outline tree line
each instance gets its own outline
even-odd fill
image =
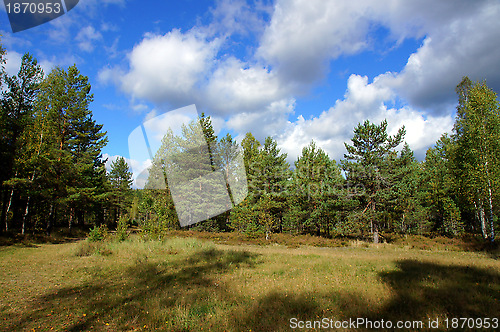
[[[208,231],[234,231],[253,236],[268,236],[273,233],[310,234],[329,237],[344,236],[371,239],[378,243],[387,233],[458,236],[466,232],[481,235],[485,240],[494,241],[498,227],[500,171],[500,108],[496,93],[483,82],[473,82],[465,76],[456,89],[458,100],[456,119],[452,134],[444,134],[426,154],[424,161],[418,161],[409,146],[404,142],[405,128],[401,128],[394,136],[387,133],[387,120],[380,123],[362,122],[354,129],[352,141],[345,143],[346,153],[340,162],[333,160],[312,141],[291,166],[273,138],[268,136],[262,143],[248,132],[240,144],[229,134],[219,139],[215,134],[210,117],[202,114],[198,120],[207,148],[202,148],[178,137],[163,138],[162,145],[153,159],[145,190],[131,190],[132,175],[124,158],[118,158],[107,173],[101,151],[107,143],[106,131],[93,118],[90,108],[93,97],[88,79],[74,65],[66,69],[56,68],[45,76],[36,59],[29,54],[23,55],[19,72],[11,77],[4,71],[5,51],[0,47],[1,83],[0,120],[0,136],[1,232],[50,232],[55,227],[68,227],[105,224],[113,228],[121,217],[138,225],[144,231],[160,237],[167,230],[181,228],[167,176],[178,165],[196,164],[197,174],[178,167],[176,175],[181,184],[195,179],[210,179],[196,182],[200,189],[196,192],[189,188],[179,194],[204,202],[225,198],[210,196],[221,191],[203,189],[224,187],[228,192],[227,211],[188,227]],[[243,200],[241,188],[232,186],[242,176],[236,172],[244,166],[248,191]],[[183,127],[183,137],[194,137],[197,128],[195,122]],[[239,168],[230,162],[242,149],[244,165]],[[220,171],[222,181],[215,183],[208,175]],[[183,151],[189,153],[175,155],[165,158],[165,151]],[[208,213],[205,207],[195,213]],[[193,210],[202,205],[192,205]]]
[[[76,66],[71,66],[67,69],[55,68],[46,76],[34,57],[27,53],[22,58],[18,74],[10,76],[4,71],[5,51],[0,46],[0,82],[1,86],[0,115],[0,171],[1,197],[0,230],[4,232],[13,231],[23,234],[45,232],[49,234],[55,226],[67,225],[69,231],[75,225],[113,223],[125,208],[124,194],[130,187],[130,182],[125,186],[122,182],[123,174],[115,175],[123,163],[115,162],[114,171],[107,174],[101,152],[107,141],[106,133],[103,129],[103,125],[96,123],[89,108],[93,98],[88,78],[80,73]],[[125,163],[125,172],[129,171]]]
[[[227,174],[223,160],[239,146],[243,149],[245,169],[248,181],[248,194],[241,204],[222,214],[191,228],[208,231],[236,231],[252,236],[268,236],[272,233],[312,234],[326,237],[343,236],[370,238],[376,243],[386,233],[459,236],[467,232],[481,234],[485,240],[494,241],[498,223],[500,135],[500,110],[496,93],[483,82],[473,82],[465,76],[456,89],[458,100],[456,121],[451,135],[445,134],[426,153],[425,161],[418,161],[409,146],[404,142],[405,128],[401,128],[391,137],[387,131],[388,124],[385,120],[378,124],[365,121],[356,127],[351,142],[345,143],[346,153],[339,163],[332,159],[313,141],[304,149],[292,167],[286,161],[287,155],[281,152],[276,141],[269,136],[261,143],[249,132],[239,145],[229,134],[219,140],[214,133],[210,118],[203,115],[199,118],[206,140],[213,149],[194,153],[199,157],[207,154],[205,171],[220,170]],[[141,193],[135,216],[141,225],[152,233],[159,234],[164,230],[180,228],[175,208],[167,183],[166,190],[158,190],[153,186]],[[172,165],[166,163],[160,151],[153,162],[153,174],[147,182],[158,181],[158,174],[166,174]],[[171,149],[174,138],[163,140],[161,151]],[[184,137],[191,137],[189,126],[184,127]],[[185,176],[184,182],[194,179]]]

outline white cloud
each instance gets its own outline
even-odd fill
[[[284,99],[272,102],[260,112],[248,113],[250,112],[244,112],[236,113],[227,120],[227,127],[241,134],[236,140],[241,141],[242,136],[247,132],[251,132],[257,139],[262,140],[268,136],[276,136],[281,133],[287,124],[288,116],[293,113],[295,106],[295,100],[292,98],[288,99]]]
[[[133,174],[132,178],[137,180],[132,185],[133,188],[144,188],[144,183],[140,182],[145,180],[136,178],[141,174],[134,173],[134,170],[141,170],[148,169],[151,165],[151,161],[150,159],[143,161],[139,161],[129,158],[123,157],[128,165],[129,167],[129,171]],[[121,157],[123,156],[118,155],[111,155],[104,153],[102,157],[103,160],[107,159],[105,166],[107,172],[111,172],[111,164]]]
[[[9,49],[11,49],[17,46],[18,47],[30,47],[32,46],[32,42],[25,38],[15,37],[17,36],[13,33],[9,31],[4,30],[0,30],[0,41],[3,47]]]
[[[256,33],[259,34],[263,32],[265,25],[264,17],[268,15],[272,12],[272,7],[260,1],[253,1],[249,4],[246,0],[218,0],[215,7],[210,11],[212,15],[213,19],[212,23],[203,30],[205,30],[212,35],[225,35],[240,34],[245,36]]]
[[[206,36],[193,30],[186,33],[174,30],[164,36],[148,35],[129,53],[129,71],[117,67],[103,68],[99,73],[100,82],[112,82],[131,95],[131,99],[146,99],[160,105],[166,102],[171,108],[195,103],[200,110],[209,109],[211,115],[226,117],[236,114],[251,114],[264,112],[275,103],[291,97],[289,89],[272,71],[258,64],[249,64],[232,57],[217,61],[216,56],[222,41],[218,39],[208,40]],[[280,114],[285,116],[287,112]]]
[[[274,73],[263,67],[256,65],[244,68],[246,64],[232,57],[219,64],[219,67],[212,73],[205,91],[205,102],[215,113],[225,115],[237,113],[249,113],[260,112],[272,103],[285,97],[289,94],[285,85],[278,79]]]
[[[78,43],[79,48],[83,51],[88,52],[92,52],[95,47],[97,42],[101,40],[102,40],[102,36],[100,32],[96,31],[94,27],[92,26],[88,26],[81,29],[75,38]]]
[[[19,53],[14,51],[8,51],[5,57],[6,59],[5,70],[8,75],[17,75],[19,71],[22,59],[22,54]]]
[[[454,88],[464,74],[474,79],[486,78],[494,89],[500,90],[500,73],[496,68],[500,67],[500,2],[487,0],[471,1],[392,0],[383,5],[375,1],[277,0],[271,20],[264,29],[256,53],[240,59],[223,53],[232,33],[244,33],[244,28],[250,29],[262,20],[264,9],[246,21],[238,17],[251,9],[242,1],[220,1],[213,11],[214,23],[205,27],[197,27],[184,33],[174,30],[164,35],[149,34],[128,54],[129,69],[115,67],[102,69],[99,74],[100,81],[112,82],[131,95],[132,100],[145,99],[158,105],[166,104],[173,108],[194,103],[218,119],[226,119],[226,127],[242,135],[249,130],[260,139],[270,135],[275,136],[292,161],[304,146],[314,139],[335,159],[342,159],[344,151],[344,141],[349,141],[354,127],[366,119],[378,123],[387,117],[391,133],[404,124],[407,130],[406,140],[421,159],[427,148],[435,142],[443,132],[451,130],[453,120]],[[370,84],[362,72],[348,78],[346,96],[318,116],[309,119],[299,116],[295,122],[289,122],[287,117],[295,111],[295,97],[307,92],[325,77],[337,58],[369,50],[384,52],[389,47],[397,47],[407,38],[423,39],[423,45],[408,60],[402,71],[380,74]],[[374,30],[381,27],[388,31],[388,37],[379,45],[373,35]]]
[[[285,0],[287,1],[277,1],[272,19],[264,34],[258,51],[258,55],[277,69],[284,79],[309,84],[324,76],[327,72],[329,59],[334,59],[343,54],[353,54],[367,47],[366,32],[369,26],[369,22],[362,8],[366,8],[366,3],[359,1]]]
[[[451,131],[453,123],[452,114],[439,117],[428,116],[424,113],[407,106],[396,109],[387,107],[387,103],[392,105],[395,94],[383,84],[377,77],[372,83],[368,83],[368,78],[357,75],[351,75],[348,80],[348,87],[343,100],[337,100],[334,106],[317,117],[306,120],[300,115],[295,123],[289,122],[286,131],[277,138],[279,145],[288,155],[289,162],[293,162],[300,154],[303,147],[307,145],[313,139],[328,153],[331,158],[338,160],[342,159],[345,152],[344,142],[349,142],[353,135],[353,129],[360,123],[367,119],[373,123],[379,123],[386,119],[388,120],[388,133],[394,135],[400,127],[405,126],[406,132],[405,140],[415,152],[417,156],[421,159],[425,156],[425,152],[428,147],[435,143],[442,133]]]
[[[218,49],[219,43],[217,39],[209,42],[193,30],[183,35],[179,30],[174,30],[164,35],[158,35],[148,34],[140,44],[136,45],[129,55],[130,70],[119,78],[122,89],[135,97],[148,99],[158,103],[168,102],[177,106],[188,98],[196,97],[196,91],[197,85],[211,67]],[[109,77],[105,71],[100,77],[105,79]]]
[[[483,6],[475,9],[476,13],[467,17],[458,16],[453,18],[445,25],[439,28],[432,28],[419,50],[409,57],[407,64],[402,72],[392,77],[388,77],[386,84],[393,86],[401,95],[414,105],[430,109],[432,112],[440,114],[447,109],[443,106],[452,101],[456,103],[454,88],[461,80],[462,76],[469,76],[472,80],[486,79],[489,86],[496,90],[500,90],[500,72],[494,68],[500,68],[500,20],[500,2],[488,2]]]
[[[71,36],[71,27],[78,24],[78,19],[72,14],[63,15],[47,23],[52,27],[48,30],[48,34],[51,41],[58,44],[66,43],[70,40]]]
[[[400,74],[394,73],[394,80],[389,84],[411,102],[420,107],[433,107],[442,111],[454,96],[453,90],[463,75],[468,75],[475,79],[486,79],[493,88],[500,89],[500,72],[491,69],[500,67],[500,19],[500,2],[487,0],[476,1],[460,0],[455,1],[409,0],[393,0],[382,5],[375,1],[364,0],[359,1],[281,0],[276,3],[274,15],[262,38],[258,52],[259,56],[274,67],[280,77],[309,85],[326,76],[332,60],[369,49],[377,49],[381,45],[386,51],[387,43],[394,43],[395,47],[406,38],[426,38],[421,48],[408,59],[408,64]],[[370,36],[370,32],[379,25],[389,30],[389,39],[377,46]]]

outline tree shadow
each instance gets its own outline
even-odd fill
[[[468,266],[454,265],[448,265],[412,260],[402,260],[397,263],[398,270],[380,274],[381,279],[393,289],[395,296],[382,309],[382,314],[393,319],[406,319],[441,316],[454,317],[497,317],[500,310],[500,275],[497,271]]]
[[[317,321],[324,318],[340,321],[361,318],[373,321],[421,321],[426,325],[429,319],[440,318],[441,324],[437,330],[445,330],[442,318],[474,318],[497,317],[500,310],[500,274],[497,269],[492,270],[460,265],[449,265],[411,260],[400,260],[393,271],[379,273],[380,281],[389,287],[390,298],[377,305],[358,293],[335,289],[325,292],[272,291],[250,302],[233,289],[218,284],[218,277],[239,267],[257,268],[255,260],[257,255],[243,251],[220,250],[209,248],[198,251],[184,259],[158,262],[140,258],[117,277],[110,277],[110,271],[94,271],[95,279],[81,286],[69,287],[39,297],[24,310],[26,314],[0,321],[5,332],[25,330],[39,324],[46,330],[50,330],[51,324],[65,331],[110,330],[118,331],[123,330],[149,329],[189,331],[208,314],[216,314],[206,301],[207,297],[215,295],[224,308],[231,307],[232,317],[218,318],[214,322],[228,325],[212,326],[212,330],[255,331],[290,331],[290,319]],[[187,319],[176,311],[179,307],[188,308],[192,325],[175,324],[171,330],[166,323],[167,319]],[[160,310],[173,315],[168,317],[152,317],[148,310],[155,312],[149,305],[156,305],[156,316]],[[154,325],[144,327],[144,322]],[[52,313],[55,308],[62,311]],[[357,330],[367,330],[361,326]]]
[[[11,231],[0,233],[0,247],[6,247],[15,245],[28,246],[36,246],[38,244],[54,244],[73,243],[81,240],[87,237],[88,229],[86,228],[77,228],[75,227],[71,234],[66,228],[58,228],[53,230],[50,235],[47,235],[43,232],[30,232],[22,236],[19,231]]]
[[[287,331],[291,329],[291,318],[304,321],[320,321],[325,318],[335,321],[346,321],[362,318],[372,321],[389,320],[395,324],[399,321],[423,321],[424,330],[428,329],[428,322],[439,317],[441,326],[437,330],[446,330],[442,319],[446,317],[450,319],[463,317],[472,318],[498,317],[500,310],[500,274],[496,271],[491,271],[474,267],[454,265],[450,266],[440,264],[410,260],[397,261],[397,270],[379,274],[381,280],[391,288],[392,298],[378,306],[368,302],[358,294],[333,290],[327,293],[319,294],[314,298],[307,294],[288,295],[274,292],[257,300],[247,313],[233,321],[236,330],[267,331]],[[367,327],[359,326],[356,330],[367,330]],[[339,330],[350,330],[344,328]]]
[[[1,317],[2,323],[7,323],[0,330],[11,331],[23,331],[35,325],[40,325],[42,329],[49,330],[52,326],[61,326],[63,331],[112,330],[122,330],[149,329],[153,326],[143,326],[144,322],[150,323],[156,319],[162,320],[164,317],[150,317],[148,310],[148,304],[154,303],[158,308],[171,309],[178,305],[179,298],[187,306],[194,306],[206,296],[215,292],[222,296],[228,291],[217,283],[217,275],[228,272],[241,266],[254,266],[257,255],[243,251],[231,251],[208,248],[198,251],[185,259],[160,262],[137,258],[134,264],[122,272],[116,271],[121,277],[110,277],[109,271],[97,270],[92,281],[80,286],[62,288],[55,292],[38,297],[24,310],[27,314],[16,317]],[[52,312],[56,308],[63,311]]]

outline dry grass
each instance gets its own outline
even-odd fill
[[[313,320],[325,317],[335,320],[363,317],[375,320],[423,320],[448,317],[496,317],[500,311],[500,262],[484,253],[459,250],[420,250],[407,243],[375,245],[358,242],[349,242],[343,246],[317,247],[306,238],[308,246],[289,248],[291,239],[279,239],[268,245],[242,244],[220,244],[231,241],[173,237],[162,242],[142,240],[137,236],[121,243],[106,243],[90,248],[86,242],[0,247],[0,330],[11,331],[43,330],[70,331],[123,331],[146,330],[175,331],[289,331],[290,318]],[[427,244],[431,249],[434,241]]]

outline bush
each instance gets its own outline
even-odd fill
[[[120,242],[125,241],[128,237],[129,235],[127,229],[128,231],[128,222],[129,224],[128,216],[123,216],[119,218],[117,226],[116,235],[115,239]]]
[[[102,226],[96,226],[90,230],[90,231],[87,238],[89,242],[95,242],[102,241],[106,238],[108,234],[108,230],[106,226],[104,225],[100,225]]]

